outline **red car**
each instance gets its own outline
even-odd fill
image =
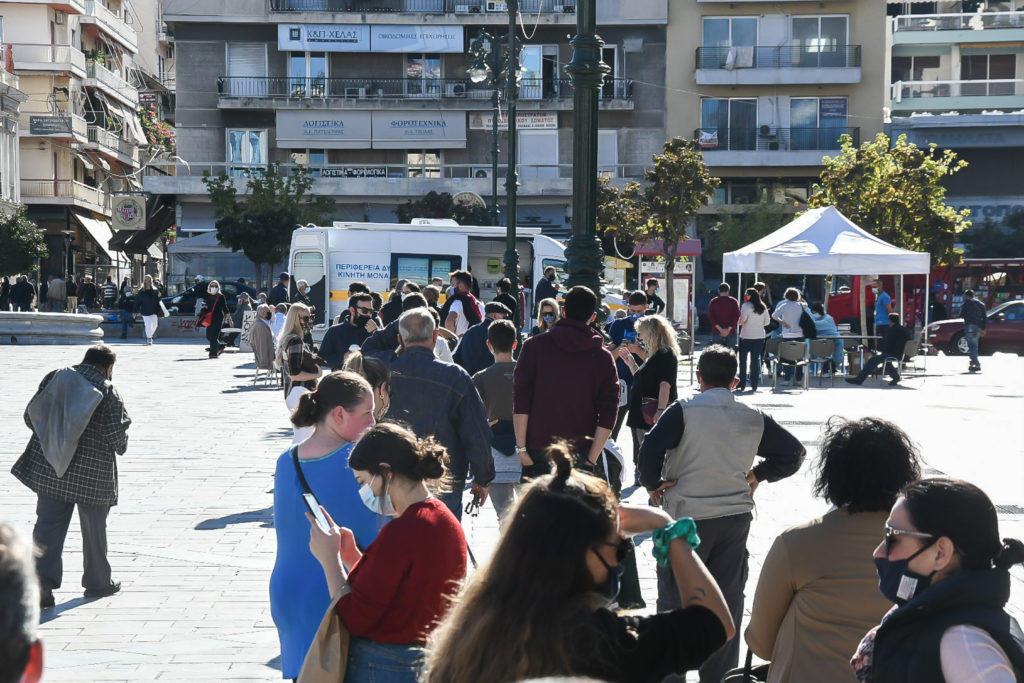
[[[994,352],[1006,352],[1024,355],[1024,300],[1016,300],[1001,304],[987,313],[988,321],[984,334],[980,339],[979,354],[990,354]],[[966,355],[968,351],[967,342],[964,333],[964,323],[962,318],[934,322],[928,326],[929,342],[935,347],[944,351],[950,355]]]

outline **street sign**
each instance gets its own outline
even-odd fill
[[[58,116],[30,116],[30,134],[34,136],[67,135],[72,133],[72,121],[70,117]]]

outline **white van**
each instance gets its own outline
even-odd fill
[[[439,277],[448,285],[448,273],[469,266],[478,281],[482,301],[491,301],[497,293],[496,284],[503,276],[503,259],[506,241],[505,227],[479,226],[461,226],[451,220],[419,218],[410,224],[334,222],[332,227],[310,227],[294,229],[288,267],[294,281],[305,280],[310,284],[310,298],[316,307],[314,336],[320,338],[329,323],[347,307],[348,287],[353,281],[362,281],[386,299],[398,279],[409,279],[422,287],[433,277]],[[555,267],[561,280],[564,276],[564,246],[557,241],[541,234],[541,229],[520,227],[517,231],[517,246],[523,285],[530,289],[548,265]],[[527,298],[527,315],[532,308],[532,299]],[[528,314],[522,324],[529,326]]]

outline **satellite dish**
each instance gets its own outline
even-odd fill
[[[454,204],[460,204],[475,208],[486,209],[486,203],[482,197],[475,192],[467,191],[456,193],[452,198]]]

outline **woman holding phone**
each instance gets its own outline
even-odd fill
[[[365,549],[376,538],[379,528],[378,517],[361,504],[358,487],[349,471],[349,457],[355,443],[374,422],[373,412],[374,404],[373,390],[363,378],[351,372],[339,371],[324,376],[316,391],[302,395],[291,419],[296,426],[314,426],[313,436],[281,454],[277,463],[274,487],[274,523],[277,540],[277,555],[270,583],[271,611],[281,642],[283,678],[297,679],[304,658],[331,598],[323,573],[309,549],[309,525],[306,520],[307,505],[303,498],[307,491],[340,523],[352,530],[357,544]]]

